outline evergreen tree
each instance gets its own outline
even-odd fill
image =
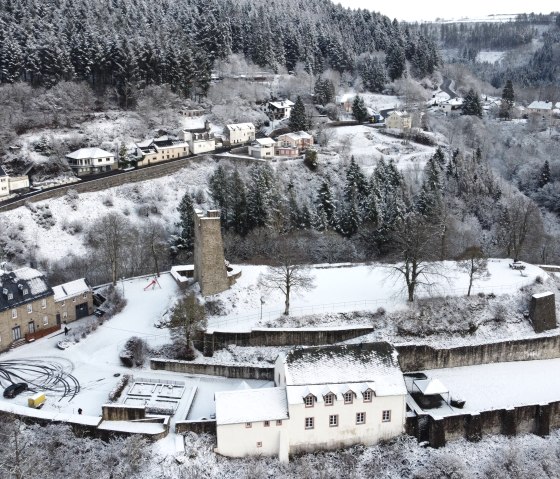
[[[319,189],[317,196],[317,213],[319,224],[317,225],[319,230],[324,230],[336,227],[336,209],[329,184],[325,179]]]
[[[511,111],[513,107],[514,103],[514,94],[513,85],[511,80],[507,80],[502,92],[502,100],[500,106],[499,113],[499,117],[505,119],[511,119]]]
[[[177,225],[180,229],[180,234],[176,242],[176,247],[181,250],[185,251],[188,253],[192,253],[194,249],[194,207],[192,198],[189,192],[186,192],[183,196],[181,201],[177,209],[179,213],[180,220]]]
[[[468,92],[464,99],[462,110],[462,114],[465,115],[477,116],[481,118],[483,110],[480,98],[478,94],[471,88]]]
[[[295,103],[293,108],[292,108],[289,120],[289,126],[292,131],[304,131],[308,130],[309,126],[309,120],[306,113],[305,107],[302,100],[300,96],[298,96]]]
[[[363,123],[367,120],[369,116],[367,108],[364,101],[362,97],[357,94],[353,101],[352,110],[354,117],[359,123]]]
[[[229,188],[230,184],[228,176],[223,166],[219,164],[218,166],[210,178],[209,183],[210,194],[214,202],[221,210],[221,216],[224,227],[229,228],[230,199]]]
[[[359,65],[358,70],[362,79],[362,82],[365,89],[371,92],[381,93],[384,89],[387,82],[387,74],[386,67],[380,59],[368,57],[363,59],[362,59]]]
[[[389,48],[386,58],[386,65],[388,74],[391,81],[401,78],[406,68],[406,59],[405,52],[403,48],[399,43],[395,41]]]
[[[335,90],[334,85],[331,80],[326,79],[322,80],[320,76],[315,84],[314,91],[314,103],[321,105],[325,105],[334,101],[335,97]]]
[[[233,174],[229,183],[231,186],[228,190],[229,204],[231,204],[231,211],[229,219],[229,225],[238,235],[246,235],[248,226],[247,223],[247,194],[245,185],[238,170],[236,169]]]
[[[442,187],[440,175],[441,169],[434,156],[429,159],[424,169],[424,178],[419,197],[417,201],[417,211],[424,216],[432,219],[437,216],[442,204]]]
[[[545,160],[545,162],[542,167],[540,172],[538,184],[538,188],[542,188],[551,181],[551,177],[550,166],[548,160]]]

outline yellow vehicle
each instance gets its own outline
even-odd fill
[[[40,408],[44,404],[46,400],[46,396],[44,392],[39,392],[28,398],[28,406],[32,408]]]

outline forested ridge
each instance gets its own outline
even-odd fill
[[[23,80],[35,86],[51,86],[63,80],[84,80],[100,91],[109,86],[115,88],[122,104],[126,105],[132,89],[152,84],[170,84],[175,91],[190,96],[195,90],[205,93],[209,85],[213,62],[232,53],[242,54],[250,61],[263,67],[294,69],[300,61],[310,73],[316,74],[328,68],[340,71],[353,71],[358,57],[366,53],[382,52],[387,54],[386,63],[393,79],[401,76],[405,67],[405,60],[409,60],[419,76],[431,73],[440,60],[434,41],[384,16],[364,10],[345,9],[326,0],[283,0],[271,3],[260,0],[188,0],[184,1],[164,0],[149,2],[142,0],[7,0],[0,3],[0,83],[11,83]]]

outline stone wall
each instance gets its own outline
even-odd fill
[[[198,434],[209,434],[216,435],[216,420],[208,420],[206,421],[177,421],[175,427],[175,434],[183,434],[188,432],[192,432]]]
[[[291,329],[275,328],[270,328],[254,329],[249,332],[224,332],[216,331],[205,334],[204,345],[204,354],[207,356],[212,356],[214,351],[225,348],[229,345],[246,346],[296,346],[300,345],[313,346],[326,345],[333,344],[356,338],[373,332],[373,327],[357,327],[355,328],[325,329],[289,328]]]
[[[146,413],[145,406],[140,407],[123,405],[124,404],[107,404],[102,406],[102,419],[105,421],[128,421],[145,419]]]
[[[199,211],[195,209],[194,216],[194,280],[198,282],[203,296],[213,295],[227,290],[230,286],[225,263],[223,243],[221,231],[221,222],[220,213],[217,209],[208,211],[206,217]]]
[[[162,370],[176,372],[186,374],[196,374],[214,376],[221,376],[229,378],[244,379],[267,380],[273,381],[274,377],[274,367],[246,366],[240,366],[220,364],[203,364],[184,361],[163,360],[157,359],[151,359],[150,362],[151,369],[158,370]]]
[[[406,345],[396,346],[399,356],[399,362],[401,369],[405,372],[485,364],[501,362],[551,359],[560,358],[560,335],[531,338],[457,347],[442,349],[437,349],[427,345]]]
[[[414,417],[407,417],[406,426],[406,432],[421,441],[427,440],[431,447],[444,447],[447,442],[464,438],[473,442],[479,441],[483,436],[502,434],[508,436],[513,436],[521,434],[535,434],[543,437],[549,435],[550,431],[560,427],[560,401],[548,404],[523,406],[507,409],[500,409],[485,411],[479,413],[450,416],[443,418],[434,418],[428,414]]]

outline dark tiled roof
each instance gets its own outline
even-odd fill
[[[0,311],[6,310],[28,303],[32,302],[38,299],[53,295],[53,291],[48,285],[44,276],[39,271],[26,267],[10,272],[0,273]]]
[[[1,165],[0,168],[0,176],[7,176],[7,175],[3,168],[2,167]]]

